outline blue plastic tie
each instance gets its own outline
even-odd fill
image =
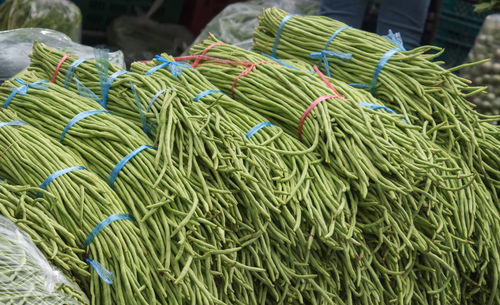
[[[71,63],[66,73],[65,79],[63,87],[66,88],[68,88],[71,82],[71,80],[75,71],[74,71],[79,65],[85,61],[91,59],[89,58],[80,58]]]
[[[135,220],[131,215],[127,214],[113,214],[99,223],[91,232],[87,238],[84,245],[84,250],[86,250],[97,235],[105,228],[112,223],[116,221],[123,220],[129,220],[133,221]],[[83,259],[90,264],[97,273],[101,279],[110,285],[113,283],[114,274],[110,271],[103,267],[101,264],[96,261],[86,257]]]
[[[274,57],[270,55],[265,53],[262,53],[260,54],[274,61],[279,64],[291,69],[295,70],[299,70],[299,69],[285,62]]]
[[[293,17],[297,15],[298,14],[289,14],[283,18],[279,26],[276,36],[275,41],[273,46],[271,55],[276,58],[277,56],[276,54],[278,45],[280,40],[283,29],[287,21]]]
[[[158,97],[163,93],[167,91],[176,91],[176,89],[172,89],[172,88],[170,89],[163,89],[157,92],[154,96],[149,103],[147,107],[146,112],[149,112],[153,104]]]
[[[20,120],[16,120],[14,121],[0,122],[0,128],[1,128],[5,126],[15,126],[24,125],[27,123],[25,122]]]
[[[268,122],[261,122],[256,125],[249,130],[246,135],[247,139],[248,139],[251,137],[261,129],[267,126],[271,126],[275,124]]]
[[[149,148],[157,150],[157,148],[149,145],[142,145],[124,157],[113,169],[108,178],[108,185],[112,188],[114,187],[114,183],[117,178],[118,175],[121,170],[126,164],[129,161],[139,153],[144,150]]]
[[[204,97],[210,94],[217,93],[225,94],[220,90],[216,89],[209,89],[211,90],[207,90],[200,93],[193,99],[195,103],[196,102],[197,102]]]
[[[399,50],[404,51],[406,51],[406,49],[405,49],[401,35],[399,32],[395,33],[394,34],[390,28],[387,35],[381,36],[391,42],[399,48]]]
[[[394,48],[385,53],[381,58],[378,63],[373,75],[371,86],[371,92],[374,97],[376,97],[376,86],[378,78],[378,77],[384,66],[389,60],[393,55],[400,51],[398,48]]]
[[[160,62],[161,62],[161,64],[152,68],[145,73],[145,75],[149,75],[152,74],[158,70],[167,66],[169,67],[171,73],[176,77],[180,76],[182,73],[182,68],[185,68],[194,69],[192,66],[186,63],[182,62],[169,61],[159,55],[155,55],[155,59]]]
[[[337,35],[343,31],[352,27],[350,26],[345,26],[335,31],[331,36],[327,42],[323,50],[319,52],[313,52],[309,54],[310,58],[314,59],[319,57],[320,63],[322,63],[324,67],[328,77],[331,77],[328,60],[327,56],[336,58],[340,59],[344,61],[349,61],[352,57],[352,53],[337,52],[333,51],[329,51],[328,48],[330,44]]]
[[[65,127],[61,134],[60,138],[60,142],[62,143],[66,134],[70,128],[81,120],[85,118],[96,114],[103,113],[110,113],[104,110],[87,110],[89,111],[84,111],[74,116],[68,123]]]
[[[105,219],[95,226],[95,227],[88,236],[86,240],[84,246],[85,251],[97,235],[106,227],[112,223],[116,221],[123,220],[129,220],[133,221],[135,220],[131,215],[127,214],[113,214]]]
[[[358,105],[360,106],[367,107],[373,110],[382,109],[383,109],[393,114],[397,115],[399,114],[395,111],[383,105],[374,104],[363,102],[359,102]],[[404,118],[401,118],[406,124],[407,122]]]
[[[107,108],[107,98],[111,84],[115,81],[116,78],[123,74],[131,73],[128,71],[121,70],[114,73],[108,78],[104,87],[102,93],[101,105],[105,108]]]
[[[153,129],[153,125],[147,123],[147,119],[142,109],[139,98],[135,89],[135,87],[132,82],[133,81],[129,81],[130,85],[134,98],[140,117],[143,127],[143,131],[144,131],[146,135],[150,136],[151,134],[151,130]]]
[[[43,85],[43,83],[48,83],[48,81],[44,80],[39,81],[32,83],[27,83],[21,79],[17,78],[13,79],[21,84],[22,84],[22,86],[15,88],[10,88],[13,90],[12,92],[5,101],[2,106],[2,108],[7,108],[11,101],[17,93],[18,94],[23,95],[23,96],[27,94],[28,88],[41,89],[47,89],[49,85]]]
[[[86,170],[86,168],[82,166],[75,166],[71,167],[59,170],[55,172],[50,175],[44,180],[40,186],[41,189],[45,190],[51,182],[60,176],[73,171],[78,170]],[[39,193],[38,192],[37,197],[41,197],[41,193]]]
[[[101,103],[100,98],[92,91],[88,88],[75,77],[72,79],[74,79],[78,93],[80,96],[91,99],[98,103],[100,105]]]
[[[110,285],[113,283],[114,275],[113,273],[102,266],[101,264],[94,260],[86,257],[83,257],[84,261],[90,264],[93,269],[95,270],[98,275],[106,284]]]

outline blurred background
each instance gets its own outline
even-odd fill
[[[7,79],[27,65],[33,39],[91,58],[93,51],[92,47],[105,48],[111,50],[110,59],[126,68],[132,61],[149,59],[162,51],[175,56],[187,52],[189,46],[206,38],[210,32],[227,42],[249,49],[252,43],[252,33],[257,24],[256,18],[264,7],[277,6],[290,12],[311,15],[318,13],[319,0],[256,0],[246,1],[223,0],[0,0],[0,75],[0,79]],[[490,86],[489,95],[476,98],[473,102],[480,106],[480,111],[487,113],[498,113],[500,107],[500,18],[494,1],[488,6],[489,1],[449,0],[432,0],[428,10],[426,25],[421,40],[421,44],[432,44],[446,49],[439,59],[445,61],[445,67],[457,66],[465,62],[491,58],[489,63],[461,70],[462,75],[470,79],[476,84]],[[367,7],[362,29],[374,32],[379,8],[379,1],[371,0]],[[13,60],[17,55],[20,60]]]

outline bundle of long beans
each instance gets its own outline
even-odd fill
[[[159,155],[152,149],[147,149],[137,154],[123,166],[112,185],[118,194],[124,201],[134,217],[139,220],[144,230],[148,232],[147,240],[152,239],[155,252],[152,256],[164,274],[165,298],[175,299],[178,304],[196,299],[198,303],[217,303],[219,295],[221,299],[227,298],[217,291],[216,283],[219,277],[205,271],[214,269],[221,274],[225,271],[237,272],[236,276],[246,276],[245,271],[263,272],[262,268],[252,268],[236,262],[239,248],[235,243],[240,237],[226,227],[226,221],[233,224],[242,220],[229,190],[221,189],[216,180],[201,181],[195,174],[188,177],[178,170],[177,166],[170,164],[156,171],[155,161]],[[136,130],[122,118],[105,113],[100,106],[54,84],[49,84],[43,89],[30,88],[26,95],[19,94],[13,97],[8,106],[19,113],[20,117],[78,152],[89,161],[89,168],[108,181],[116,166],[124,156],[144,145],[151,147],[152,143],[141,130]],[[0,98],[5,100],[17,81],[6,82],[6,87],[0,87]],[[67,128],[68,124],[80,114],[98,110],[102,112],[84,118]],[[224,274],[224,284],[237,291],[238,281],[231,282],[232,276]],[[25,82],[29,84],[35,83],[39,80],[31,74],[18,75]],[[206,188],[210,201],[199,195],[204,194]],[[228,231],[222,238],[220,232]],[[160,158],[159,163],[167,163]]]
[[[190,100],[170,97],[175,93],[163,84],[136,73],[124,73],[115,78],[109,76],[108,80],[115,79],[104,94],[106,102],[106,108],[112,113],[131,120],[142,126],[146,125],[144,118],[157,127],[150,130],[160,153],[166,160],[170,160],[178,154],[179,165],[177,167],[188,175],[198,168],[209,171],[211,175],[230,189],[238,189],[238,200],[252,205],[259,204],[261,212],[281,204],[273,194],[271,173],[265,170],[270,164],[260,158],[257,152],[253,153],[247,149],[243,131],[239,133],[234,131],[236,127],[219,114],[212,112],[210,108]],[[66,57],[64,53],[55,50],[41,44],[35,44],[30,69],[36,72],[40,77],[53,79],[55,83],[64,86],[69,75],[73,75],[94,92],[101,90],[100,74],[106,75],[125,72],[110,64],[104,64],[102,60],[86,60],[74,68],[70,68],[78,59],[74,57]],[[67,82],[67,89],[78,91],[75,82]],[[137,95],[137,101],[130,86],[130,81],[134,84]],[[274,171],[283,171],[277,166],[273,166]],[[102,93],[99,100],[104,100]],[[102,70],[102,66],[108,67]]]
[[[55,141],[48,138],[32,126],[22,125],[14,114],[7,110],[1,110],[0,115],[0,122],[12,122],[0,128],[0,149],[2,156],[0,163],[0,175],[13,183],[24,185],[41,186],[53,195],[46,198],[45,206],[39,205],[40,209],[51,215],[67,231],[73,235],[60,236],[69,244],[75,244],[86,250],[83,258],[97,270],[92,270],[90,280],[85,288],[89,295],[92,304],[158,304],[155,293],[155,288],[158,284],[158,279],[152,269],[155,264],[148,258],[149,250],[144,246],[140,231],[134,222],[125,220],[112,223],[96,235],[91,233],[104,220],[113,215],[121,215],[127,212],[123,204],[112,190],[96,175],[82,168],[78,157],[71,154]],[[112,272],[114,276],[104,271],[102,267]],[[98,273],[104,275],[102,279]],[[94,238],[89,240],[89,235]]]
[[[353,146],[342,146],[332,158],[344,154],[351,163],[365,162],[379,154],[387,157],[389,164],[395,161],[390,152],[381,152],[389,147],[400,150],[405,157],[403,162],[407,167],[414,160],[417,167],[423,164],[430,172],[435,171],[436,177],[426,176],[423,169],[412,172],[401,170],[402,176],[411,181],[413,192],[393,196],[383,189],[388,187],[376,180],[368,185],[368,190],[378,195],[367,199],[365,210],[358,212],[358,225],[368,233],[381,237],[379,242],[369,241],[376,254],[380,251],[386,254],[374,261],[380,271],[391,274],[400,288],[395,291],[387,288],[397,284],[386,284],[379,288],[387,294],[387,299],[398,299],[400,303],[409,302],[439,302],[439,298],[433,299],[427,291],[440,290],[440,296],[453,303],[482,301],[487,302],[490,290],[495,295],[498,284],[495,280],[498,270],[498,259],[494,253],[498,243],[498,234],[493,230],[484,230],[484,226],[498,226],[498,213],[487,190],[481,180],[474,177],[466,163],[455,159],[420,133],[419,126],[411,126],[399,118],[357,106],[352,97],[356,96],[347,85],[338,81],[333,84],[345,98],[323,102],[324,108],[317,106],[318,116],[307,120],[317,119],[316,126],[323,120],[329,123],[335,131],[329,135],[332,141],[369,145],[372,149],[363,154],[358,154]],[[314,79],[318,76],[284,67],[270,62],[264,57],[232,46],[221,44],[214,45],[217,41],[213,38],[193,48],[192,53],[205,55],[191,57],[202,61],[195,67],[217,86],[229,94],[233,93],[237,100],[280,123],[286,129],[294,135],[302,113],[312,101],[329,93],[327,85]],[[426,247],[436,243],[431,233],[427,246],[415,247],[418,252],[407,251],[395,252],[390,249],[406,249],[404,238],[397,242],[392,243],[394,224],[390,219],[396,218],[396,210],[388,210],[386,206],[403,208],[401,213],[419,225],[419,230],[427,233],[428,221],[436,222],[435,228],[439,233],[445,227],[444,240],[461,239],[455,246],[452,241],[440,251],[453,257],[450,269],[461,275],[457,278],[438,272],[421,277],[429,279],[428,283],[417,282],[412,289],[402,283],[401,278],[408,279],[403,271],[400,278],[397,270],[408,270],[408,266],[401,266],[391,272],[384,266],[389,252],[398,264],[406,260],[402,253],[409,255],[426,252]],[[369,175],[380,162],[372,159],[373,163],[363,168],[365,173],[355,173]],[[437,211],[439,215],[420,218],[423,209]],[[491,268],[481,274],[474,273],[485,261]],[[488,289],[484,291],[476,291],[478,281]],[[368,131],[371,137],[363,142],[362,135]],[[455,180],[452,175],[457,169],[461,178]],[[406,228],[411,236],[415,228],[411,226]],[[430,288],[429,281],[442,289]],[[261,63],[251,68],[248,74],[250,63]],[[376,140],[380,131],[384,140]],[[488,243],[486,253],[483,248],[483,242]],[[450,282],[440,286],[445,278]],[[390,217],[384,225],[383,217]],[[453,249],[460,249],[458,256]],[[325,131],[321,136],[329,137]],[[415,261],[422,257],[417,254]],[[370,231],[376,228],[383,231]],[[327,129],[325,122],[322,129]]]
[[[29,195],[43,191],[45,197],[53,195],[40,189],[27,186],[13,185],[3,182],[0,185],[0,214],[16,224],[18,227],[29,235],[36,246],[44,254],[48,261],[62,271],[69,278],[78,283],[88,283],[90,276],[87,264],[79,257],[84,253],[75,242],[75,237],[56,221],[52,215],[39,206],[48,206],[45,198],[34,198]]]
[[[239,206],[245,207],[241,211],[241,216],[236,218],[243,222],[245,230],[242,230],[255,233],[242,236],[241,241],[245,248],[241,253],[241,262],[245,263],[250,262],[269,273],[256,276],[258,280],[265,284],[266,288],[255,289],[254,293],[248,296],[239,292],[232,302],[255,303],[259,300],[266,299],[266,294],[273,298],[282,300],[286,298],[288,294],[292,295],[296,298],[300,297],[300,290],[312,290],[311,294],[325,294],[326,286],[319,281],[315,281],[316,287],[310,284],[310,288],[295,289],[287,288],[290,284],[288,278],[295,278],[294,286],[303,286],[301,278],[305,276],[311,278],[315,277],[306,262],[312,260],[320,262],[323,258],[316,258],[314,254],[309,254],[307,249],[313,247],[306,245],[313,242],[308,236],[318,231],[318,234],[323,235],[328,231],[332,231],[341,224],[328,223],[328,227],[320,216],[324,212],[320,209],[333,209],[327,212],[334,216],[337,212],[335,205],[345,205],[345,199],[343,193],[336,190],[340,187],[334,186],[335,181],[329,182],[325,181],[322,194],[313,195],[326,201],[330,195],[333,200],[334,207],[321,206],[322,202],[316,199],[316,211],[310,211],[311,217],[315,217],[320,225],[311,232],[311,227],[305,232],[298,231],[297,226],[301,223],[295,219],[301,214],[287,215],[287,222],[280,224],[284,220],[281,218],[275,222],[269,220],[271,214],[279,215],[281,210],[279,205],[269,207],[266,203],[253,199],[245,194],[237,196]],[[310,185],[306,172],[297,172],[297,164],[288,172],[284,171],[285,167],[279,155],[273,153],[273,160],[268,160],[256,170],[261,171],[269,167],[273,170],[266,175],[274,176],[273,180],[283,180],[282,185],[285,189],[277,189],[278,195],[283,198],[283,204],[286,204],[287,197],[295,198],[294,192],[299,196],[309,196],[307,191],[310,187],[303,188],[301,184]],[[220,112],[211,111],[212,121],[216,124],[214,129],[217,133],[209,137],[211,139],[224,138],[234,133],[237,138],[243,138],[247,130],[243,131],[236,127]],[[118,83],[112,89],[122,93],[115,95],[111,89],[108,96],[110,104],[123,102],[117,97],[123,98],[124,87]],[[151,110],[159,116],[163,113],[162,109],[168,106],[168,100],[157,98],[152,105]],[[146,92],[142,94],[145,80],[133,74],[129,75],[135,77],[133,81],[140,95],[152,93]],[[193,110],[202,115],[212,108],[200,104]],[[149,78],[145,78],[150,86],[157,88],[165,88],[165,84],[155,82]],[[337,261],[349,256],[362,256],[358,253],[349,254],[350,249],[346,247],[341,253],[343,257]],[[250,181],[252,186],[262,187],[265,182],[259,179],[258,181]],[[344,229],[344,239],[349,242],[351,232],[347,232],[352,227]],[[166,125],[159,117],[156,131],[162,129]],[[273,283],[279,278],[285,281],[282,287],[278,287]],[[335,285],[323,269],[322,277],[328,279],[330,285]],[[37,64],[32,70],[40,74],[40,71],[46,71]],[[87,87],[92,88],[91,81],[85,81],[86,77],[81,80]],[[300,242],[303,246],[297,250],[289,248]],[[177,108],[181,110],[190,106],[185,100],[184,104]],[[340,210],[337,216],[340,223],[344,221]],[[229,164],[223,166],[231,171],[235,168]],[[244,182],[238,182],[238,187],[245,188]],[[255,170],[250,171],[256,177],[260,177]],[[298,185],[287,186],[289,180]],[[300,269],[296,266],[299,262],[304,266]],[[234,227],[230,227],[230,232],[237,232]],[[217,169],[216,174],[222,170],[222,174],[226,169]],[[37,51],[31,57],[38,58]],[[91,60],[82,64],[92,64]],[[132,109],[136,107],[131,101]],[[291,179],[298,179],[302,177],[298,182]],[[312,209],[310,204],[307,212]],[[241,150],[235,152],[241,155]],[[326,217],[329,223],[331,217]],[[233,177],[222,176],[226,179]],[[228,284],[220,286],[225,288]],[[145,101],[150,103],[150,98]],[[267,216],[262,220],[262,215]],[[276,201],[272,197],[270,201]],[[299,187],[301,192],[296,191]],[[200,140],[194,138],[195,142]],[[233,144],[242,145],[237,142]],[[326,231],[321,233],[320,229]],[[97,78],[93,80],[97,83]],[[122,77],[130,76],[127,74]],[[276,160],[277,165],[273,164]],[[122,108],[130,107],[129,105]],[[151,92],[159,92],[156,90]]]
[[[427,133],[436,143],[464,159],[472,170],[480,174],[492,193],[493,200],[498,204],[500,181],[500,127],[488,123],[498,120],[498,116],[490,117],[482,115],[473,110],[474,106],[466,100],[466,97],[482,91],[483,87],[469,87],[470,81],[463,79],[452,73],[457,68],[446,70],[439,66],[440,62],[432,62],[442,51],[434,54],[427,52],[440,48],[425,46],[403,52],[403,45],[393,36],[389,40],[375,34],[347,27],[342,23],[326,17],[314,16],[297,16],[285,17],[289,13],[276,8],[264,10],[254,35],[253,49],[259,53],[270,54],[280,59],[299,59],[317,64],[318,56],[322,58],[320,67],[325,73],[327,68],[333,77],[358,86],[368,87],[370,91],[387,106],[404,115],[409,122],[424,127],[423,132]],[[334,57],[332,52],[343,52],[351,54],[350,60],[341,60]]]

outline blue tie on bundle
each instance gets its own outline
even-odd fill
[[[369,108],[373,110],[382,109],[383,109],[393,114],[397,115],[399,114],[395,111],[387,107],[382,105],[374,104],[363,102],[359,102],[358,105],[360,106]],[[400,118],[406,123],[408,123],[405,118]]]
[[[401,51],[406,51],[406,50],[403,43],[401,35],[399,32],[395,33],[394,34],[390,28],[387,35],[381,36],[396,45]]]
[[[23,85],[17,88],[11,88],[13,91],[2,105],[2,108],[7,108],[11,101],[14,97],[16,94],[25,95],[27,94],[28,88],[41,89],[47,89],[49,85],[43,85],[43,83],[47,83],[49,82],[45,80],[39,81],[32,83],[27,83],[21,79],[15,78],[14,80]]]
[[[344,27],[340,28],[333,33],[325,45],[324,49],[319,52],[314,52],[309,54],[310,58],[314,59],[315,58],[319,58],[321,63],[324,65],[325,71],[328,77],[332,77],[331,76],[329,68],[329,64],[327,56],[334,57],[345,61],[349,61],[352,57],[352,54],[349,53],[330,51],[327,50],[330,44],[336,36],[345,30],[351,28],[349,25]]]
[[[348,85],[359,88],[371,88],[371,94],[376,98],[376,86],[378,79],[379,75],[381,72],[384,66],[390,59],[393,55],[400,51],[407,51],[404,47],[402,39],[399,33],[393,34],[392,30],[388,30],[388,35],[383,37],[388,40],[395,44],[398,47],[392,49],[388,51],[382,56],[377,65],[374,71],[371,84],[369,85],[357,83],[352,83]]]
[[[131,215],[127,214],[113,214],[99,223],[92,231],[87,238],[84,245],[84,250],[86,251],[96,236],[105,228],[112,223],[116,221],[123,220],[128,220],[133,221],[135,220]],[[110,271],[103,267],[101,264],[94,260],[86,257],[84,257],[83,260],[90,264],[104,282],[110,285],[113,283],[114,274]]]
[[[167,66],[169,67],[171,73],[176,77],[177,77],[182,74],[182,68],[185,68],[194,69],[192,66],[186,63],[182,62],[169,61],[159,55],[156,55],[155,58],[158,61],[163,63],[159,65],[150,69],[150,70],[145,73],[145,75],[149,75],[157,71],[158,70]]]

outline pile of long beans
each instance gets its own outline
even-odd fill
[[[84,282],[88,284],[90,277],[89,269],[87,264],[79,256],[84,253],[75,242],[75,237],[56,221],[53,216],[41,207],[49,205],[44,197],[34,198],[29,194],[43,192],[43,197],[53,196],[50,192],[45,192],[41,189],[28,186],[11,185],[3,181],[0,185],[0,214],[14,223],[31,237],[32,241],[45,256],[50,264],[54,265],[60,270],[69,278],[78,283]]]
[[[106,183],[93,173],[81,167],[80,159],[33,127],[28,125],[14,125],[0,127],[0,149],[2,156],[0,163],[0,175],[12,183],[21,185],[42,186],[54,196],[46,196],[47,202],[40,201],[39,208],[53,216],[59,225],[73,235],[61,236],[66,243],[75,244],[85,251],[81,259],[93,264],[97,270],[91,270],[91,277],[84,289],[88,294],[92,304],[158,304],[154,287],[158,284],[153,262],[149,257],[151,251],[144,246],[141,232],[133,221],[124,220],[112,223],[100,232],[88,243],[89,236],[100,223],[112,215],[128,213],[123,204]],[[3,109],[0,113],[0,122],[19,121],[18,117],[8,110]],[[103,271],[95,262],[114,274],[113,278],[107,273],[106,281],[112,281],[112,286],[99,276],[98,271]]]
[[[284,274],[274,283],[283,283],[274,286],[286,286],[288,281],[299,282],[301,277],[287,271],[287,268],[294,268],[297,275],[315,272],[319,278],[326,276],[315,265],[333,266],[334,264],[359,267],[362,263],[348,257],[366,257],[365,249],[357,245],[361,242],[359,232],[354,229],[356,209],[357,195],[350,192],[347,185],[337,177],[336,173],[321,164],[321,157],[308,150],[302,143],[287,134],[278,126],[272,126],[260,115],[222,93],[196,70],[185,67],[181,73],[175,75],[168,69],[159,69],[148,77],[174,84],[175,90],[184,90],[191,100],[207,104],[232,121],[241,129],[247,132],[247,136],[254,144],[254,148],[265,151],[268,162],[280,162],[291,173],[289,177],[275,180],[275,188],[284,195],[286,204],[280,207],[280,214],[273,213],[269,226],[277,226],[279,231],[284,232],[293,245],[292,253],[309,247],[307,243],[312,243],[317,250],[310,256],[310,260],[317,260],[309,272],[305,272],[292,265],[298,258],[287,255],[272,263],[284,265],[278,271]],[[331,267],[332,272],[323,279],[309,278],[307,282],[323,282],[327,284],[325,291],[330,292],[347,288],[348,284],[337,284],[330,281],[332,277],[344,278],[345,283],[354,284],[348,269],[340,270]],[[279,300],[286,298],[305,299],[311,302],[319,302],[314,284],[309,284],[310,288],[287,292],[278,290],[280,295]],[[162,63],[155,60],[148,63],[134,63],[130,70],[143,74]],[[315,236],[314,241],[302,239],[303,231]],[[279,226],[283,216],[289,218],[290,224]],[[338,252],[338,240],[344,240],[342,250],[346,255]],[[329,253],[333,250],[337,255],[330,254],[325,265],[323,253]],[[166,54],[162,54],[163,59],[173,62],[175,60]],[[341,299],[336,292],[333,299]],[[256,126],[262,127],[254,132]],[[352,208],[348,207],[350,201]]]
[[[234,244],[240,238],[230,230],[222,239],[220,235],[226,228],[226,222],[235,223],[242,220],[236,206],[237,200],[230,197],[231,192],[211,183],[216,181],[200,181],[194,173],[189,178],[179,171],[177,165],[169,164],[166,169],[155,170],[155,159],[160,156],[151,148],[142,151],[125,164],[112,184],[116,192],[127,205],[128,209],[147,233],[145,242],[152,240],[155,253],[151,254],[162,274],[163,286],[166,291],[165,298],[176,299],[177,304],[195,299],[197,303],[216,304],[219,295],[224,298],[217,290],[218,277],[205,271],[214,269],[222,274],[225,270],[244,274],[246,269],[250,271],[262,272],[262,268],[251,268],[235,261],[239,247]],[[18,112],[20,117],[79,153],[87,160],[91,169],[104,179],[108,179],[115,167],[127,154],[144,145],[151,147],[152,143],[141,130],[135,130],[124,119],[103,112],[87,117],[73,125],[64,133],[67,124],[81,113],[95,110],[103,111],[102,107],[95,103],[54,84],[48,84],[46,89],[30,88],[27,94],[14,96],[7,107]],[[5,99],[16,85],[16,80],[6,83],[0,90],[0,99]],[[236,290],[239,283],[231,280],[232,276],[224,274],[224,284]],[[27,83],[34,83],[39,80],[29,72],[18,77]],[[206,187],[212,200],[207,201],[201,196],[204,192]],[[160,164],[166,163],[160,158]]]
[[[477,291],[476,283],[480,282],[494,294],[498,287],[494,279],[498,272],[498,259],[494,253],[498,243],[498,237],[494,230],[484,229],[487,225],[498,226],[497,209],[492,203],[492,199],[481,180],[477,179],[465,162],[455,159],[420,132],[420,127],[411,125],[395,116],[390,116],[379,111],[367,110],[356,104],[354,89],[337,80],[333,85],[345,99],[326,100],[323,104],[325,108],[317,107],[318,115],[309,119],[319,121],[315,128],[323,121],[329,122],[334,130],[329,136],[333,141],[359,145],[363,143],[372,149],[360,154],[345,144],[330,157],[335,158],[343,153],[352,164],[361,163],[366,173],[355,173],[370,175],[381,162],[374,159],[371,164],[364,161],[380,154],[387,157],[389,163],[395,161],[390,152],[382,153],[389,147],[400,150],[405,157],[403,163],[415,162],[415,166],[423,166],[420,170],[408,171],[400,170],[402,176],[411,181],[412,192],[392,196],[385,185],[375,180],[368,187],[369,193],[376,196],[367,198],[365,208],[357,213],[357,225],[366,231],[367,244],[374,246],[375,258],[380,250],[383,254],[378,261],[374,260],[378,271],[389,274],[388,283],[379,287],[385,300],[398,299],[400,303],[409,302],[438,302],[428,290],[439,291],[440,297],[453,303],[474,302],[475,298],[485,301],[489,300],[486,291]],[[295,70],[272,63],[265,57],[225,44],[212,45],[218,41],[212,38],[192,49],[193,57],[202,61],[195,67],[212,82],[228,94],[233,93],[237,100],[280,124],[293,135],[297,134],[297,125],[302,112],[317,98],[328,94],[328,87],[319,76]],[[406,230],[411,237],[414,231],[426,232],[430,221],[436,223],[435,229],[441,233],[444,226],[443,239],[450,241],[459,236],[460,241],[448,243],[439,253],[448,253],[446,272],[429,272],[426,276],[418,275],[413,284],[402,270],[407,270],[412,264],[391,269],[384,266],[390,252],[396,263],[421,259],[420,253],[426,253],[429,247],[436,244],[435,235],[428,235],[427,245],[409,246],[405,237],[394,240],[394,231]],[[239,77],[234,87],[235,80],[251,63],[266,62],[252,67],[251,72]],[[436,211],[438,215],[421,218],[423,210]],[[491,267],[480,274],[475,272],[486,261]],[[425,272],[420,262],[416,265],[416,272]],[[395,281],[400,289],[387,291],[387,287],[394,287]],[[363,141],[362,135],[367,131],[371,137]],[[415,230],[406,217],[420,228]],[[382,135],[383,140],[376,140],[379,131]],[[486,254],[483,248],[484,242],[488,244]],[[371,234],[380,238],[367,238]],[[435,176],[425,176],[435,171]],[[401,139],[412,141],[405,144]],[[362,191],[354,182],[355,189]],[[396,253],[390,249],[401,249]],[[425,278],[428,283],[419,282]],[[372,99],[371,103],[381,103]],[[321,130],[327,128],[325,122]],[[446,274],[452,270],[453,276]],[[404,280],[411,282],[403,285]],[[454,255],[457,250],[461,255]],[[205,53],[204,57],[196,56]],[[393,176],[386,176],[392,180]]]
[[[76,305],[88,305],[88,301],[81,290],[67,279],[57,270],[53,269],[42,254],[36,247],[28,234],[20,230],[13,222],[0,215],[0,302],[3,304],[22,304],[31,305],[42,304],[65,305],[71,304]]]
[[[333,77],[354,85],[366,87],[387,106],[400,113],[412,124],[424,127],[422,131],[430,136],[436,143],[464,159],[471,169],[482,177],[483,181],[488,185],[494,201],[498,206],[500,182],[500,127],[488,123],[500,118],[482,115],[473,110],[474,105],[467,101],[465,97],[481,92],[485,88],[469,86],[470,82],[451,73],[461,67],[446,70],[441,67],[439,62],[432,62],[442,51],[435,53],[428,52],[439,48],[431,46],[423,46],[406,52],[398,39],[387,39],[375,34],[352,28],[347,28],[345,24],[327,17],[313,16],[287,16],[288,12],[275,8],[264,10],[254,35],[254,43],[253,48],[256,52],[269,54],[280,59],[299,59],[318,65],[318,52],[327,59],[319,61],[320,67],[324,73],[327,67]],[[328,52],[341,52],[352,54],[350,60],[343,60],[330,56]]]

